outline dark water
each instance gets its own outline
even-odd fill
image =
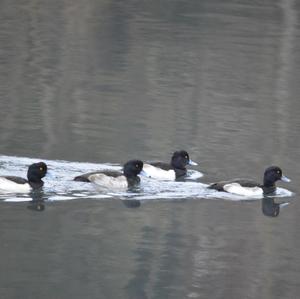
[[[300,6],[297,1],[177,1],[54,1],[45,2],[27,1],[1,1],[0,9],[0,155],[39,159],[121,164],[132,157],[147,160],[168,159],[174,150],[184,148],[199,165],[194,169],[206,174],[199,181],[206,183],[219,179],[243,176],[260,179],[266,166],[277,163],[293,181],[284,187],[296,193],[293,197],[276,198],[275,202],[290,202],[277,217],[269,217],[275,208],[270,200],[233,201],[206,197],[150,199],[132,203],[116,196],[94,199],[82,196],[68,201],[48,200],[41,202],[0,202],[0,268],[0,298],[273,298],[297,298],[300,291],[299,214],[298,194],[300,174],[299,166],[300,92],[300,30],[299,20]],[[1,173],[10,171],[8,165],[24,167],[20,161],[11,157]],[[66,179],[59,184],[59,192],[68,195],[69,183]],[[63,170],[68,174],[75,170],[64,163]]]

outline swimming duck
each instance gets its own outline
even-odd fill
[[[263,184],[259,184],[254,181],[246,179],[236,179],[229,181],[224,181],[218,182],[211,184],[208,188],[217,190],[218,191],[223,191],[234,194],[240,195],[251,196],[266,194],[264,195],[275,193],[276,189],[276,184],[275,186],[276,181],[280,180],[286,182],[290,182],[290,179],[283,175],[281,169],[277,166],[270,166],[265,170],[264,175]]]
[[[186,165],[199,165],[191,160],[190,161],[189,155],[186,151],[182,150],[180,151],[175,151],[172,156],[170,163],[158,162],[148,163],[144,163],[143,170],[145,176],[156,179],[163,180],[174,180],[185,176],[187,173]]]
[[[39,162],[33,164],[28,167],[27,176],[27,181],[25,178],[14,176],[1,176],[0,179],[0,192],[28,192],[42,187],[44,183],[41,179],[46,175],[47,171],[47,165],[43,162]]]
[[[130,160],[124,164],[123,171],[123,175],[119,172],[115,171],[100,171],[92,172],[81,175],[74,178],[75,181],[88,182],[92,182],[102,187],[112,189],[126,189],[136,185],[140,182],[140,178],[137,176],[142,172],[143,166],[143,162],[140,160]]]

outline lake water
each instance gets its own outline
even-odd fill
[[[0,175],[25,175],[29,163],[44,160],[50,165],[52,177],[46,177],[44,190],[39,194],[1,194],[0,199],[0,298],[231,298],[262,298],[267,299],[298,298],[300,291],[299,187],[300,73],[300,5],[296,0],[260,1],[181,1],[177,0],[149,1],[56,1],[44,2],[11,0],[0,3]],[[157,182],[143,178],[140,187],[130,192],[102,192],[92,185],[71,181],[76,174],[99,169],[121,169],[121,165],[129,159],[169,161],[173,151],[185,148],[198,166],[189,168],[188,177],[184,182]],[[244,198],[222,194],[206,189],[207,184],[214,181],[242,176],[262,180],[263,169],[272,164],[280,166],[292,182],[288,184],[280,183],[279,195],[274,198]],[[290,203],[280,210],[278,203]]]

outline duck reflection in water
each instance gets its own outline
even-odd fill
[[[32,201],[30,201],[28,206],[26,207],[31,210],[40,212],[45,210],[45,206],[44,201],[43,194],[42,190],[35,190],[30,193],[30,195],[32,199]]]
[[[269,197],[264,197],[262,200],[262,211],[265,216],[272,217],[276,217],[278,216],[280,212],[280,208],[282,208],[290,204],[287,202],[276,203],[275,200],[277,198]]]
[[[125,207],[130,208],[139,208],[141,206],[141,202],[138,200],[129,200],[125,199],[124,201],[124,199],[120,201],[124,204]]]

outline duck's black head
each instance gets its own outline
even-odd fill
[[[173,153],[173,155],[171,159],[171,165],[176,169],[186,169],[184,168],[188,165],[197,165],[197,163],[196,163],[191,160],[190,161],[189,155],[186,151],[182,150],[181,151],[177,151]]]
[[[124,175],[128,178],[135,177],[142,171],[143,167],[143,162],[140,160],[131,160],[124,164],[123,171]]]
[[[270,187],[274,186],[276,181],[281,180],[287,182],[291,181],[290,180],[282,174],[282,170],[277,166],[271,166],[266,169],[264,175],[264,187]]]
[[[43,162],[37,162],[39,163],[35,163],[29,166],[27,174],[27,177],[30,185],[34,188],[35,188],[39,187],[43,185],[43,183],[41,179],[46,175],[47,171],[47,165]]]

